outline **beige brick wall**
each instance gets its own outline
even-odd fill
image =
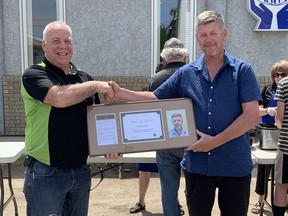
[[[257,79],[261,89],[266,85],[270,84],[271,82],[272,84],[272,78],[269,76],[258,76]]]
[[[4,76],[2,80],[3,82],[3,103],[4,109],[3,107],[4,113],[4,135],[14,136],[19,135],[24,135],[25,119],[23,101],[20,93],[21,81],[21,77],[19,76]]]
[[[22,98],[20,92],[21,80],[21,76],[3,76],[3,86],[4,108],[4,124],[5,130],[4,135],[9,136],[13,136],[24,135],[25,121],[24,106]],[[107,81],[112,80],[119,84],[122,88],[123,87],[134,90],[141,90],[149,81],[150,77],[127,77],[123,76],[111,77],[99,77],[93,77],[97,80]],[[266,85],[272,82],[271,77],[267,77],[259,76],[257,79],[261,89]],[[109,103],[102,98],[100,100],[104,103]]]

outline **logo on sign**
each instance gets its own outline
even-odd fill
[[[288,31],[288,0],[247,0],[248,11],[257,19],[257,23],[255,29],[255,31]]]

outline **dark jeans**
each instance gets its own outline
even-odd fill
[[[189,173],[184,170],[185,179],[186,183],[186,196],[189,213],[190,216],[211,216],[211,214],[214,203],[216,188],[218,188],[218,203],[220,210],[222,216],[247,216],[249,202],[250,192],[251,175],[243,177],[209,177],[204,175]]]
[[[24,184],[24,189],[23,189],[27,203],[27,216],[34,216],[55,215],[68,216],[83,216],[88,215],[88,206],[91,182],[91,171],[89,166],[85,165],[76,168],[66,169],[58,169],[36,161],[31,168],[26,168]]]

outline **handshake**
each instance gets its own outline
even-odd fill
[[[119,96],[120,88],[115,82],[111,81],[107,82],[103,81],[96,81],[98,85],[97,92],[103,94],[105,99],[109,101],[117,99],[121,98]]]
[[[116,100],[123,100],[129,102],[133,101],[154,100],[158,100],[154,93],[149,91],[135,91],[120,87],[118,84],[112,81],[107,82],[97,81],[95,82],[99,82],[98,89],[97,93],[101,93],[103,94],[105,99],[109,101]]]

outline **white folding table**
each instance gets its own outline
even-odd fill
[[[276,150],[263,150],[255,146],[253,146],[251,150],[251,152],[255,159],[255,163],[260,164],[265,166],[265,173],[264,192],[264,201],[261,206],[260,209],[260,216],[264,215],[263,214],[263,210],[264,204],[265,202],[269,208],[272,209],[272,205],[274,200],[274,165],[276,157]],[[270,186],[271,194],[270,199],[271,203],[270,204],[267,200],[268,192],[268,186],[270,180]],[[271,179],[269,176],[269,172],[271,169]]]
[[[113,160],[107,159],[103,156],[97,156],[89,157],[88,159],[88,163],[118,163],[120,167],[119,170],[119,178],[122,179],[124,175],[124,163],[156,163],[156,152],[154,151],[149,151],[151,152],[146,152],[132,153],[124,154],[119,157],[118,158],[118,159]]]
[[[4,210],[9,203],[13,200],[15,212],[15,215],[18,215],[18,209],[16,200],[12,185],[11,164],[17,160],[25,150],[25,146],[24,142],[1,141],[0,144],[0,184],[1,194],[0,198],[1,203],[0,208],[0,216],[2,216]],[[4,179],[8,179],[9,191],[10,189],[10,194],[9,198],[5,201],[4,200]],[[3,164],[7,164],[7,176],[3,176],[3,172],[2,167]]]
[[[103,156],[97,156],[89,157],[88,160],[89,163],[156,163],[156,153],[155,151],[152,151],[148,152],[132,153],[124,154],[118,157],[118,159],[113,160],[107,159]]]

